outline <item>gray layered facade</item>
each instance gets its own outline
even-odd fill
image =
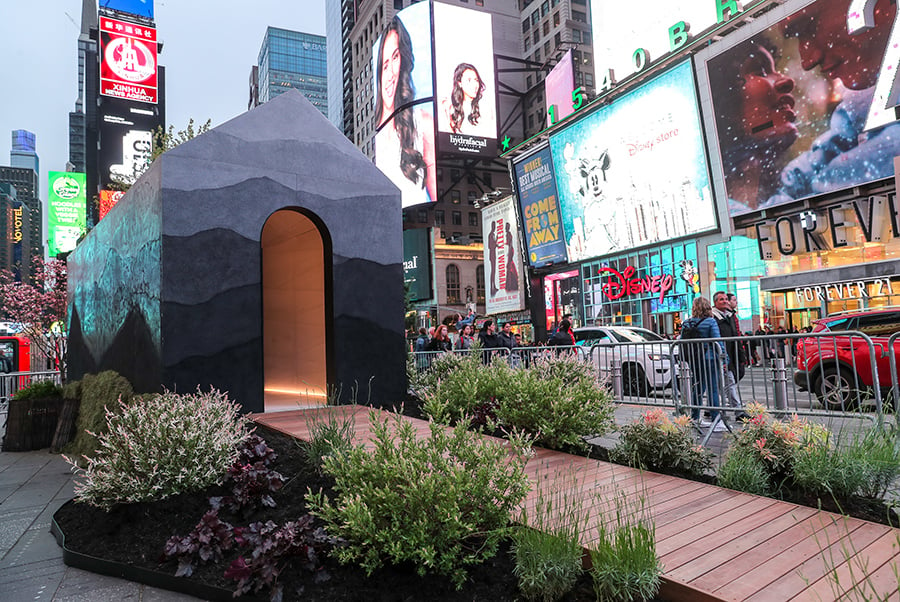
[[[182,392],[212,386],[226,391],[248,411],[263,411],[263,323],[261,234],[267,219],[277,210],[293,209],[313,220],[324,242],[327,381],[348,395],[357,382],[361,398],[380,406],[401,400],[406,392],[403,318],[402,231],[400,193],[300,92],[290,91],[162,155],[69,257],[69,379],[111,368],[128,377],[137,391],[159,391],[162,386]]]

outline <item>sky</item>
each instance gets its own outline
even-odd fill
[[[191,117],[198,125],[210,118],[214,127],[246,111],[249,94],[249,73],[256,61],[265,31],[268,25],[325,36],[325,0],[255,0],[247,4],[230,0],[155,0],[155,16],[159,40],[165,45],[158,61],[166,67],[166,123],[183,130]],[[9,165],[12,129],[24,129],[35,133],[41,172],[41,198],[46,204],[48,171],[64,171],[68,156],[68,113],[74,110],[77,96],[77,40],[80,30],[82,0],[0,0],[0,165]]]

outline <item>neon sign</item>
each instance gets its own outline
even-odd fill
[[[648,293],[658,293],[660,302],[664,300],[665,294],[674,287],[674,277],[668,274],[648,276],[641,278],[634,277],[636,270],[633,266],[627,266],[623,273],[611,267],[599,267],[598,273],[607,272],[611,275],[602,286],[602,291],[609,300],[618,300],[626,295]]]

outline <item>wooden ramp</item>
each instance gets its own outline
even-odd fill
[[[613,508],[612,495],[643,496],[656,526],[657,550],[664,568],[663,596],[671,600],[695,601],[718,600],[765,601],[900,600],[898,577],[900,570],[900,530],[881,525],[719,487],[538,448],[525,468],[533,482],[558,480],[566,487],[577,474],[578,486],[571,491],[585,497],[585,507],[591,507],[591,525],[597,525],[597,518]],[[301,439],[308,438],[310,421],[335,413],[354,416],[356,442],[369,442],[369,407],[346,406],[253,415],[253,421]],[[403,416],[423,437],[429,434],[428,422]],[[597,535],[594,527],[582,535],[582,543],[588,548]],[[534,504],[534,490],[524,504]]]

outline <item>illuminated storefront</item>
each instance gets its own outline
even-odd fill
[[[734,236],[728,241],[707,246],[707,260],[710,283],[707,294],[711,299],[715,292],[722,291],[736,294],[738,299],[738,315],[742,331],[755,331],[763,321],[763,304],[761,299],[759,281],[761,277],[766,275],[766,263],[759,258],[757,241],[743,236]]]

